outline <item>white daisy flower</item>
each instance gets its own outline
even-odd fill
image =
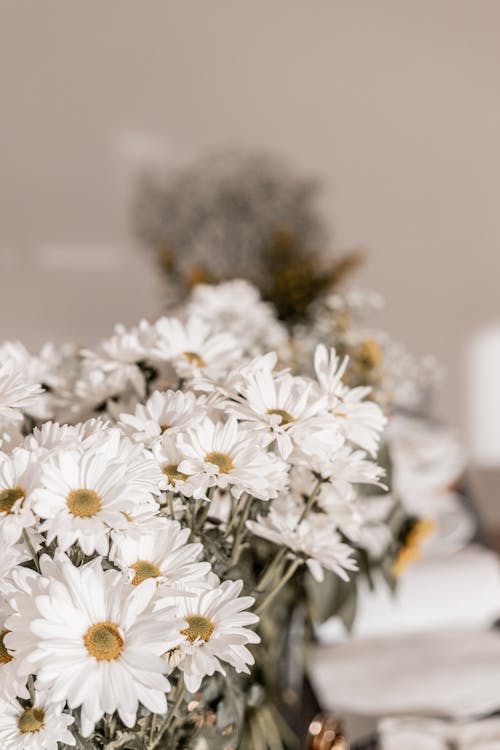
[[[184,323],[174,318],[160,318],[154,326],[159,337],[152,355],[159,359],[171,361],[180,377],[189,379],[193,378],[206,377],[216,380],[224,376],[227,372],[241,357],[241,349],[235,338],[226,333],[214,333],[206,323],[198,318],[191,317]]]
[[[18,447],[10,457],[4,453],[0,453],[0,538],[7,544],[12,545],[19,541],[24,529],[32,528],[36,521],[32,508],[32,502],[33,490],[36,485],[38,472],[31,460],[31,453]]]
[[[162,516],[158,516],[158,505],[153,505],[143,504],[132,512],[126,512],[126,519],[127,523],[125,528],[115,533],[122,533],[125,535],[133,535],[137,536],[143,534],[156,532],[166,519]],[[176,518],[182,517],[182,514],[176,512],[174,516]],[[179,505],[174,502],[175,511],[178,511]]]
[[[35,427],[32,433],[26,436],[23,446],[29,451],[33,453],[37,453],[37,458],[45,457],[53,450],[64,446],[79,447],[81,443],[77,428],[70,425],[62,425],[55,422],[47,421],[40,426]]]
[[[22,705],[16,700],[5,701],[0,699],[0,743],[3,750],[57,750],[60,742],[70,746],[75,746],[75,739],[68,728],[74,721],[74,717],[63,712],[64,701],[57,703],[52,702],[47,695],[37,690],[34,696],[34,701],[28,705]]]
[[[252,533],[277,545],[286,547],[304,560],[314,578],[320,582],[324,577],[323,568],[331,570],[344,580],[349,580],[346,571],[357,571],[357,563],[352,556],[353,552],[352,548],[341,541],[334,524],[325,514],[311,513],[304,519],[300,520],[304,506],[291,504],[287,498],[280,498],[272,504],[267,516],[258,516],[256,521],[247,521],[246,524]]]
[[[328,517],[328,523],[333,524],[350,541],[361,547],[374,559],[379,559],[391,542],[392,536],[387,520],[394,507],[394,500],[390,495],[358,496],[352,487],[350,492],[340,491],[337,483],[323,483],[317,498],[318,505]]]
[[[391,418],[386,435],[390,447],[393,464],[393,479],[395,491],[405,499],[411,500],[415,497],[436,496],[450,491],[459,484],[466,467],[466,457],[463,447],[454,435],[448,430],[439,425],[433,424],[423,419],[399,415],[395,415]],[[412,508],[418,513],[419,507],[412,504]]]
[[[133,410],[139,401],[145,397],[147,386],[153,382],[157,390],[165,390],[178,384],[178,378],[170,365],[152,359],[152,354],[158,335],[155,327],[143,319],[139,325],[131,329],[127,329],[123,326],[116,326],[113,336],[103,341],[95,351],[85,349],[82,353],[84,358],[77,378],[71,389],[77,393],[84,405],[105,407],[116,419],[123,412]]]
[[[197,562],[203,551],[202,543],[188,543],[190,528],[181,528],[177,521],[162,519],[162,523],[154,533],[144,533],[137,536],[122,532],[114,532],[109,558],[124,571],[132,584],[137,585],[149,578],[154,578],[163,594],[178,595],[186,585],[193,586],[202,583],[212,568],[208,562]]]
[[[12,578],[12,574],[20,564],[25,562],[31,559],[31,555],[24,544],[14,544],[16,545],[0,544],[0,594],[6,597],[16,589]]]
[[[119,428],[112,427],[105,430],[98,430],[89,432],[83,442],[85,448],[92,451],[105,454],[110,461],[126,464],[127,476],[127,482],[143,502],[151,500],[150,495],[160,495],[160,488],[163,478],[152,452],[140,444],[134,443],[129,437],[125,436]]]
[[[47,389],[39,399],[43,404],[43,418],[55,418],[57,413],[62,420],[62,414],[71,413],[70,405],[74,402],[73,386],[81,368],[81,362],[77,346],[70,344],[65,344],[57,346],[49,342],[43,346],[38,356],[32,360],[32,365],[29,370],[31,379],[36,377],[35,369],[38,373],[38,379],[32,381],[41,383]]]
[[[315,370],[319,385],[320,393],[327,398],[328,409],[338,421],[340,428],[347,439],[365,450],[372,455],[376,455],[381,434],[387,422],[380,407],[374,402],[365,400],[371,391],[370,387],[361,387],[350,388],[341,382],[348,363],[347,357],[341,363],[333,347],[329,353],[325,345],[318,345],[315,350],[314,363]]]
[[[335,491],[335,487],[323,485],[318,496],[318,505],[328,517],[328,523],[334,525],[336,529],[340,530],[344,536],[354,543],[359,543],[364,519],[361,508],[357,502],[357,498],[353,490],[347,495],[342,495]]]
[[[73,414],[80,419],[90,416],[97,410],[103,410],[111,400],[126,399],[132,396],[143,398],[145,394],[145,381],[143,373],[136,365],[124,365],[119,368],[106,369],[106,363],[100,360],[90,360],[84,360],[79,378],[74,384],[72,390],[74,403],[72,407]]]
[[[66,550],[77,542],[86,556],[96,552],[107,554],[109,541],[108,536],[111,529],[124,529],[127,525],[127,514],[136,514],[142,505],[151,506],[154,502],[151,495],[137,492],[137,485],[131,482],[128,475],[129,469],[128,463],[115,460],[104,452],[88,449],[80,453],[76,451],[62,451],[51,461],[44,464],[41,469],[40,486],[33,494],[33,506],[37,514],[45,520],[40,530],[46,532],[49,545],[56,537],[61,550]]]
[[[19,341],[4,341],[0,346],[0,362],[11,361],[15,365],[19,372],[22,372],[25,378],[31,383],[36,385],[42,382],[44,372],[44,368],[42,367],[38,358],[29,352],[27,348]]]
[[[10,422],[18,422],[22,420],[22,415],[23,411],[28,411],[31,407],[35,406],[39,397],[43,392],[42,387],[38,384],[31,383],[18,368],[15,361],[11,360],[7,360],[0,365],[0,419]]]
[[[76,431],[82,447],[92,447],[93,441],[102,439],[104,435],[110,434],[110,430],[114,429],[116,430],[115,424],[106,417],[107,416],[100,415],[75,424],[74,428]]]
[[[276,366],[278,360],[276,352],[269,352],[264,355],[259,355],[250,360],[235,366],[226,374],[225,378],[216,384],[208,379],[206,380],[200,379],[196,381],[196,385],[197,391],[203,391],[207,393],[208,397],[212,397],[214,390],[216,394],[231,400],[238,400],[241,396],[241,390],[247,381],[247,379],[255,376],[263,370],[273,371]],[[278,374],[281,376],[290,371],[284,370]]]
[[[81,734],[87,738],[104,714],[113,714],[116,710],[126,727],[135,725],[139,702],[153,713],[165,714],[167,710],[166,693],[171,687],[165,675],[169,668],[161,656],[167,650],[176,646],[182,638],[179,632],[182,626],[170,607],[155,612],[154,598],[157,588],[153,580],[147,580],[137,586],[131,586],[121,574],[114,570],[102,571],[100,557],[79,568],[75,567],[65,555],[58,555],[59,576],[46,580],[46,593],[31,599],[38,613],[29,626],[36,639],[36,647],[25,660],[24,669],[36,675],[38,688],[50,691],[51,702],[66,701],[71,710],[81,706]],[[23,641],[23,623],[17,618],[10,618],[8,644],[15,647],[18,640]]]
[[[272,361],[261,358],[262,367],[256,371],[248,371],[239,388],[240,394],[237,404],[228,403],[228,410],[241,420],[251,422],[256,429],[267,431],[270,440],[276,439],[278,448],[283,459],[288,459],[296,445],[302,453],[330,453],[333,441],[337,441],[338,429],[336,422],[326,411],[326,399],[316,398],[314,390],[314,383],[288,374],[274,374],[269,366]]]
[[[176,493],[180,493],[185,497],[204,497],[206,492],[207,487],[206,483],[201,482],[198,477],[191,477],[179,470],[179,464],[184,460],[184,455],[178,448],[175,436],[170,436],[167,432],[152,448],[152,452],[158,464],[163,475],[163,480],[160,486],[165,490]]]
[[[177,443],[180,451],[186,458],[179,464],[179,471],[194,478],[199,478],[202,484],[209,487],[216,486],[222,489],[229,488],[237,498],[244,492],[264,500],[274,498],[286,486],[288,465],[259,445],[257,434],[242,428],[234,417],[230,417],[225,423],[221,422],[215,423],[207,417],[198,427],[178,436]]]
[[[387,548],[394,540],[388,520],[390,514],[394,508],[394,498],[389,494],[384,495],[364,496],[358,499],[357,505],[362,516],[363,520],[359,536],[359,543],[366,551],[371,559],[378,560],[387,552]]]
[[[182,640],[179,650],[166,656],[180,662],[179,667],[183,670],[186,687],[192,694],[198,690],[205,675],[213,675],[216,671],[226,674],[221,661],[229,664],[238,672],[249,673],[248,666],[254,664],[254,658],[244,644],[260,642],[260,637],[246,626],[254,624],[260,619],[254,614],[246,611],[255,602],[253,597],[240,597],[244,582],[240,581],[226,581],[221,584],[216,583],[213,588],[196,596],[186,596],[178,598],[178,611],[184,619],[184,627],[180,626]]]
[[[350,541],[363,548],[374,558],[378,560],[391,541],[392,534],[386,520],[394,506],[393,499],[390,495],[364,496],[358,496],[352,487],[350,492],[339,492],[338,485],[327,482],[323,484],[317,498],[318,505],[328,517],[328,523],[333,525]]]
[[[5,624],[12,613],[10,608],[7,604],[3,604],[0,608],[0,698],[8,700],[17,697],[28,698],[29,694],[26,687],[26,678],[18,675],[20,661],[17,657],[16,652],[5,643],[9,630]]]
[[[96,395],[94,403],[106,402],[110,398],[120,396],[131,391],[142,397],[145,395],[146,379],[138,364],[147,359],[150,350],[157,336],[154,327],[143,319],[136,328],[127,329],[122,325],[115,326],[114,334],[109,338],[101,342],[96,351],[85,349],[81,352],[84,358],[81,376],[75,386],[76,393],[83,399],[91,399],[93,388]]]
[[[126,433],[130,435],[134,441],[150,445],[165,433],[174,434],[179,431],[199,422],[205,414],[205,409],[198,403],[195,395],[190,392],[176,391],[170,390],[163,393],[158,391],[154,392],[144,405],[140,404],[136,407],[135,414],[120,414],[120,424]]]
[[[45,382],[45,376],[47,373],[47,364],[39,357],[32,355],[20,341],[6,341],[0,347],[0,362],[10,361],[18,373],[22,373],[23,378],[27,384],[30,384],[38,390],[40,395],[34,398],[32,402],[24,407],[24,411],[38,419],[48,418],[50,415],[50,408],[47,398],[47,394],[39,384]]]
[[[208,323],[215,332],[230,333],[241,343],[247,353],[253,356],[258,353],[277,349],[288,339],[285,326],[278,322],[272,305],[263,301],[257,288],[244,279],[237,279],[215,285],[199,284],[194,288],[187,306],[188,313],[194,315]]]
[[[95,357],[109,361],[109,363],[135,364],[147,358],[152,347],[156,339],[156,333],[154,327],[147,321],[142,319],[137,326],[127,329],[124,325],[120,324],[116,325],[112,336],[102,341],[99,346],[96,352],[84,350],[83,354],[91,358]]]
[[[334,484],[340,494],[349,493],[353,484],[369,484],[377,486],[383,489],[387,489],[386,485],[381,481],[386,471],[372,460],[368,459],[367,454],[360,450],[354,450],[348,445],[342,445],[332,456],[325,460],[312,461],[309,466],[325,479],[329,479],[330,483]]]
[[[16,589],[9,596],[4,615],[4,644],[15,661],[12,667],[17,677],[21,691],[9,696],[27,698],[26,679],[29,674],[33,672],[32,665],[28,661],[37,646],[37,639],[31,629],[31,623],[40,616],[36,603],[37,597],[45,594],[50,580],[63,582],[62,573],[58,563],[46,554],[42,554],[39,561],[41,573],[26,567],[18,567],[12,571],[12,578]]]

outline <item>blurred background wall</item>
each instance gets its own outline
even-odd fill
[[[368,251],[366,264],[353,283],[383,292],[388,302],[378,321],[415,352],[437,354],[449,372],[439,410],[471,443],[479,463],[500,463],[500,438],[494,408],[498,408],[499,340],[500,216],[498,209],[500,174],[500,45],[500,3],[495,0],[258,0],[251,2],[228,0],[106,0],[1,0],[0,47],[0,207],[0,338],[20,338],[33,347],[47,339],[96,341],[118,320],[132,324],[140,315],[155,316],[161,307],[161,289],[152,259],[135,247],[130,228],[130,199],[138,171],[144,163],[178,164],[205,149],[225,145],[265,147],[290,159],[299,169],[325,180],[324,207],[331,220],[335,248],[361,247]]]

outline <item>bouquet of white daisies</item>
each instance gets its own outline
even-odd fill
[[[285,642],[298,607],[307,626],[327,578],[347,587],[361,573],[394,558],[398,545],[393,503],[384,495],[388,478],[376,459],[386,418],[366,386],[346,386],[349,361],[320,344],[314,349],[309,376],[283,366],[294,348],[285,329],[251,286],[239,280],[216,287],[199,287],[176,317],[163,317],[153,324],[143,321],[130,330],[120,326],[94,350],[46,345],[36,357],[17,342],[0,346],[0,747],[4,750],[50,750],[75,746],[82,749],[279,748],[289,735],[280,708],[287,696],[282,660]],[[338,587],[329,611],[341,609]]]

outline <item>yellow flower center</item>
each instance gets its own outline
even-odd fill
[[[391,572],[394,578],[398,578],[402,576],[411,565],[421,557],[421,550],[417,547],[402,547],[397,553],[391,568]]]
[[[377,368],[381,366],[383,357],[381,348],[377,341],[372,338],[367,338],[360,344],[359,351],[359,357],[360,357],[362,366],[369,368]]]
[[[422,542],[435,530],[435,522],[431,519],[424,519],[416,520],[407,534],[402,545],[398,551],[392,566],[392,575],[397,578],[403,575],[411,564],[421,558],[422,554]]]
[[[17,486],[13,488],[7,488],[0,491],[0,512],[4,512],[8,514],[12,514],[12,508],[18,500],[24,501],[25,497],[25,492],[22,487]]]
[[[160,429],[162,434],[166,432],[169,428],[170,430],[170,425],[165,423],[160,423]]]
[[[32,708],[25,709],[18,717],[17,722],[20,733],[24,734],[27,733],[35,733],[42,729],[44,725],[45,714],[42,708],[30,707]]]
[[[140,560],[129,566],[135,571],[135,575],[132,581],[132,585],[137,585],[149,578],[156,578],[161,575],[161,571],[157,565],[148,561]]]
[[[278,415],[281,419],[279,425],[281,426],[289,424],[295,421],[295,418],[288,411],[280,409],[268,409],[267,412],[270,415]]]
[[[230,456],[226,454],[218,452],[211,452],[205,456],[204,461],[215,465],[219,468],[220,473],[229,473],[233,468],[233,462]]]
[[[72,515],[81,518],[89,518],[94,516],[100,511],[102,503],[100,497],[94,490],[86,489],[77,489],[70,492],[67,499],[67,505]]]
[[[100,661],[111,661],[119,658],[123,649],[124,641],[116,625],[108,621],[104,621],[96,624],[90,627],[85,635],[83,640],[89,654],[93,656]]]
[[[10,631],[4,630],[0,632],[0,665],[8,663],[12,661],[13,657],[8,651],[4,643],[4,639],[5,635]]]
[[[185,358],[187,359],[189,363],[199,368],[203,367],[207,364],[202,357],[195,352],[187,351],[183,353]]]
[[[164,466],[162,470],[165,475],[166,475],[170,482],[179,481],[185,481],[188,477],[188,475],[178,471],[178,466],[175,464],[169,464]]]
[[[406,540],[406,544],[412,546],[419,545],[429,536],[435,531],[435,523],[433,519],[427,518],[424,518],[417,520],[409,533]]]
[[[209,618],[201,615],[190,615],[185,617],[188,627],[180,631],[187,639],[191,643],[199,639],[208,642],[215,630],[215,625]]]

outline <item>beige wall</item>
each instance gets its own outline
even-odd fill
[[[143,157],[177,161],[205,147],[229,143],[274,148],[327,181],[325,200],[339,247],[364,246],[370,250],[369,262],[357,282],[385,292],[389,305],[379,320],[415,351],[439,354],[450,372],[441,410],[456,424],[465,420],[464,353],[468,339],[484,326],[499,320],[500,238],[499,184],[500,176],[500,1],[488,0],[182,0],[0,0],[0,158],[1,252],[0,337],[22,337],[33,345],[48,337],[94,339],[117,318],[132,322],[140,313],[153,314],[158,305],[153,271],[134,255],[127,227],[127,203],[133,172]]]

